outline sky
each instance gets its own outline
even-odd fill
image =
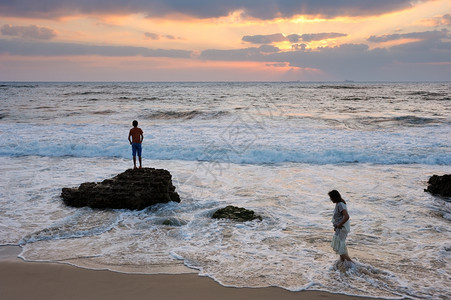
[[[0,81],[345,81],[451,81],[451,0],[250,0],[78,0],[0,0]]]

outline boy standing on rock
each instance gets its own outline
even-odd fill
[[[142,150],[143,132],[141,128],[137,127],[138,125],[138,121],[134,120],[132,123],[133,127],[130,131],[129,134],[128,139],[132,147],[133,160],[134,164],[134,169],[137,169],[136,160],[136,154],[138,154],[139,162],[139,167],[141,170],[142,166],[142,157],[141,159]]]

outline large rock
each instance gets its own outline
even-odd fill
[[[81,184],[78,188],[63,188],[61,196],[65,204],[70,206],[79,207],[87,206],[93,208],[103,208],[140,210],[152,205],[159,203],[166,203],[171,201],[180,202],[180,198],[172,184],[172,176],[167,170],[150,168],[144,168],[142,169],[130,169],[112,178],[99,183],[90,182]]]
[[[242,222],[251,221],[255,219],[259,219],[260,221],[262,220],[261,216],[255,214],[254,211],[243,208],[238,207],[229,205],[229,206],[217,210],[212,216],[212,218],[219,219],[230,219],[236,221]]]
[[[431,194],[438,195],[445,197],[451,197],[451,174],[447,174],[442,176],[434,175],[429,179],[427,189],[424,190],[431,193]]]

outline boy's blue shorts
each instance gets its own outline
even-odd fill
[[[141,157],[142,151],[142,147],[141,143],[132,143],[132,152],[133,156],[136,156],[137,153],[139,157],[140,155]]]

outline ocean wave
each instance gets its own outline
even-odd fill
[[[110,115],[115,114],[118,112],[111,110],[102,110],[98,111],[93,111],[92,114],[97,115]]]
[[[70,92],[62,94],[63,96],[67,96],[72,97],[79,96],[96,95],[111,94],[111,92],[103,91],[78,91],[76,92]]]
[[[446,92],[439,92],[421,91],[412,91],[414,92],[407,93],[407,95],[416,96],[421,96],[424,98],[433,98],[444,97],[448,95],[450,93]]]
[[[418,127],[438,125],[451,125],[450,119],[442,118],[423,117],[419,117],[411,115],[405,115],[407,116],[384,117],[372,117],[356,118],[352,118],[343,122],[347,128],[356,129],[356,128],[361,129],[371,130],[383,128],[390,128],[413,127]],[[332,120],[338,123],[338,121]]]
[[[391,118],[392,119],[395,121],[399,122],[400,124],[415,125],[423,125],[433,123],[441,123],[440,121],[444,120],[442,119],[435,118],[437,119],[421,117],[412,116],[408,115],[409,116],[402,116]]]
[[[355,89],[368,89],[368,86],[364,85],[364,86],[355,85],[351,84],[345,84],[341,85],[320,85],[315,88],[322,89],[346,89],[346,90],[350,89],[354,90]]]
[[[153,96],[154,97],[133,97],[125,96],[121,96],[117,98],[119,99],[117,100],[130,101],[155,101],[162,100],[161,98]]]
[[[164,120],[185,119],[185,120],[197,118],[202,119],[213,119],[230,114],[225,111],[219,111],[215,112],[215,111],[210,112],[195,110],[191,110],[189,111],[158,111],[150,113],[140,115],[140,118],[148,120],[151,119]]]
[[[427,127],[428,126],[451,126],[451,119],[443,117],[420,117],[411,115],[388,117],[374,117],[370,116],[360,117],[338,118],[334,118],[328,115],[317,117],[302,115],[285,115],[284,117],[289,120],[296,120],[318,124],[328,124],[329,127],[336,128],[345,128],[354,130],[354,129],[366,131],[371,131],[384,129],[397,130],[401,128]],[[344,109],[339,112],[343,113],[353,113],[354,111],[351,107],[346,110]]]
[[[333,147],[322,149],[319,145],[308,149],[280,149],[258,145],[253,145],[242,151],[229,145],[224,145],[215,149],[210,149],[204,145],[162,145],[154,143],[144,147],[143,158],[153,160],[176,160],[197,161],[206,168],[219,170],[229,164],[270,164],[293,163],[302,163],[322,165],[327,164],[356,163],[385,164],[415,164],[438,165],[451,165],[451,153],[437,151],[413,153],[408,151],[399,151],[395,149],[376,149],[372,151],[368,148],[362,149],[337,149]],[[129,147],[123,144],[112,144],[107,146],[100,144],[69,143],[56,145],[49,143],[32,142],[34,143],[25,143],[20,146],[0,147],[0,156],[20,157],[25,156],[59,157],[112,158],[120,158],[129,159],[131,155]]]
[[[218,122],[214,112],[210,114],[199,111],[186,111],[188,112],[164,113],[159,117],[184,119],[203,118],[212,118],[208,121],[171,122],[145,128],[145,134],[143,154],[144,159],[200,161],[228,163],[261,164],[294,163],[325,164],[350,163],[399,164],[417,164],[446,165],[451,164],[451,154],[449,140],[449,125],[435,125],[433,120],[411,116],[372,120],[372,122],[403,122],[407,124],[404,128],[377,130],[358,130],[345,128],[319,128],[297,127],[286,122],[286,128],[267,123],[262,124],[253,119],[246,122],[242,119],[237,119],[233,122]],[[59,125],[57,131],[53,125],[20,124],[0,124],[0,156],[6,157],[33,156],[60,157],[81,157],[130,158],[131,152],[127,139],[128,127],[96,124],[86,125]],[[111,111],[98,110],[99,114],[111,114]],[[298,124],[297,120],[290,120],[289,123]]]
[[[30,84],[20,84],[12,83],[10,84],[2,84],[1,83],[0,88],[34,88],[38,87],[38,85]]]

